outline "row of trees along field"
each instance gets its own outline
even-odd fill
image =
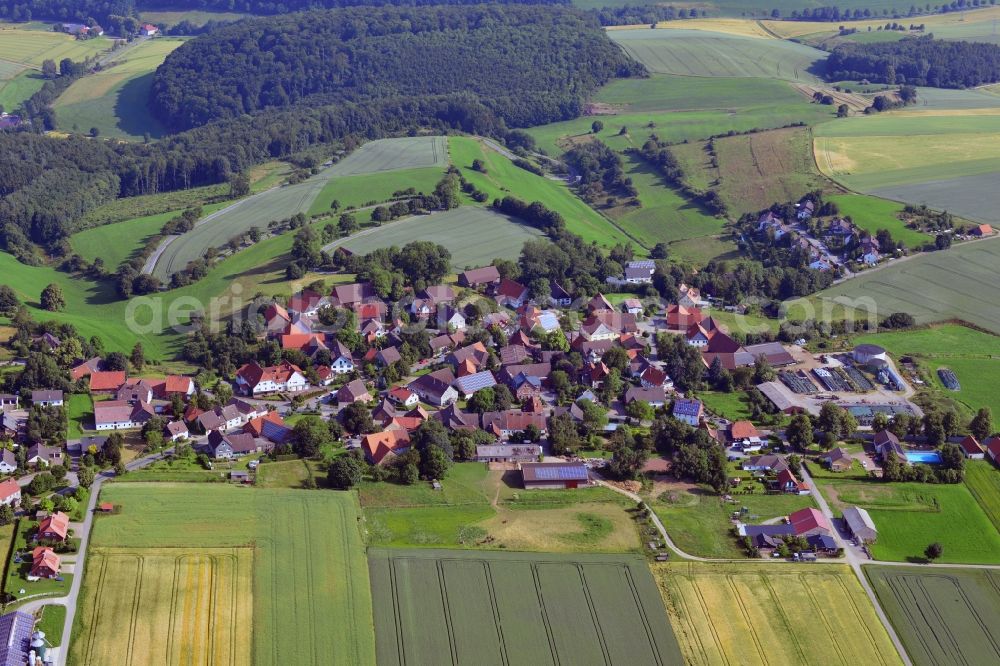
[[[195,75],[196,90],[179,94],[197,110],[192,115],[206,120],[218,114],[223,120],[170,136],[149,145],[45,137],[27,132],[0,133],[0,153],[12,158],[0,162],[0,246],[27,263],[38,262],[37,243],[57,258],[70,251],[65,238],[79,229],[83,214],[113,199],[223,182],[261,162],[284,158],[306,168],[318,165],[324,154],[353,149],[364,139],[403,135],[420,127],[443,133],[453,130],[496,137],[521,145],[530,138],[508,126],[543,123],[579,114],[584,97],[612,77],[644,72],[643,68],[623,55],[605,36],[596,23],[571,9],[493,7],[337,10],[240,23],[229,28],[253,43],[243,55],[215,53],[207,40],[195,40],[178,50],[182,60],[169,62],[163,77],[186,76],[175,68],[192,55],[220,59]],[[304,96],[309,85],[301,80],[302,72],[321,67],[336,71],[336,80],[355,79],[362,83],[341,94],[310,94],[308,102],[264,110],[267,104],[259,96],[248,106],[260,111],[227,119],[237,102],[202,86],[203,80],[214,80],[216,86],[245,84],[263,91],[286,80]],[[265,30],[270,38],[295,44],[303,59],[301,67],[292,55],[252,68],[245,64],[254,56],[268,62],[261,49],[266,48],[243,30]],[[408,62],[430,60],[454,64],[454,83],[438,79],[422,82]],[[332,36],[336,26],[350,26],[379,47],[345,43]],[[313,21],[329,24],[332,43],[318,46]],[[318,54],[325,47],[340,49],[334,68]],[[529,22],[538,27],[524,29],[530,40],[512,39],[511,33]],[[517,57],[502,57],[512,42],[517,44]],[[273,31],[274,24],[284,25],[289,34]],[[408,49],[391,46],[395,41],[407,43]],[[375,62],[349,60],[347,54]],[[223,105],[209,111],[207,103]],[[465,92],[466,83],[477,92]]]
[[[103,27],[115,23],[114,17],[136,17],[139,11],[159,9],[235,12],[263,15],[274,15],[319,8],[335,8],[355,6],[412,5],[442,4],[455,5],[482,4],[483,0],[364,0],[171,0],[167,2],[160,0],[14,0],[0,4],[0,16],[17,20],[48,19],[83,22],[88,18],[95,18]],[[522,4],[549,5],[568,5],[570,0],[516,0]],[[501,4],[507,0],[489,0]]]
[[[895,42],[844,44],[835,48],[827,61],[827,73],[830,80],[867,80],[879,83],[954,88],[972,87],[1000,80],[1000,46],[985,43],[933,40],[933,34],[921,37],[907,38]]]
[[[490,5],[471,7],[386,8],[374,13],[369,8],[308,12],[236,23],[194,40],[173,52],[156,72],[151,93],[151,109],[167,126],[180,130],[270,107],[283,108],[300,102],[321,103],[370,100],[390,95],[421,96],[431,94],[465,93],[479,99],[512,126],[530,126],[579,116],[585,96],[614,77],[643,73],[643,69],[607,39],[593,19],[573,9]]]

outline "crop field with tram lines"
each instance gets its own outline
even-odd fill
[[[765,564],[716,564],[686,562],[651,565],[687,663],[694,666],[721,664],[779,664],[802,663],[821,665],[897,665],[902,663],[853,572],[845,565],[812,564],[772,566]]]
[[[892,567],[868,566],[865,572],[881,604],[915,666],[951,666],[996,663],[1000,660],[1000,637],[996,632],[996,618],[1000,616],[1000,573],[990,570],[950,569],[945,568],[931,570],[915,567]]]
[[[177,626],[190,616],[189,607],[171,600],[171,590],[179,590],[178,581],[195,576],[205,581],[212,568],[205,565],[208,554],[223,549],[252,552],[251,582],[241,584],[242,568],[236,582],[252,590],[252,616],[235,628],[254,660],[270,663],[325,664],[334,663],[375,664],[374,639],[367,563],[358,523],[359,511],[356,495],[345,493],[245,488],[227,484],[125,483],[104,486],[100,499],[122,507],[120,513],[97,517],[91,538],[95,552],[122,553],[121,559],[109,563],[109,577],[137,579],[120,562],[139,561],[150,551],[161,557],[166,550],[188,558],[192,572],[181,579],[174,573],[176,557],[142,566],[140,600],[147,591],[146,576],[164,593],[142,606],[142,621],[153,617],[157,635],[174,633],[162,631],[163,626]],[[100,557],[88,561],[81,599],[83,604],[74,624],[74,642],[85,640],[89,629],[100,646],[105,641],[122,642],[122,625],[105,625],[99,616],[97,629],[88,628],[87,601],[110,593],[115,605],[102,598],[98,604],[104,610],[135,601],[116,589],[130,583],[115,580],[110,591],[103,591]],[[190,607],[206,608],[197,596],[188,596]],[[80,664],[99,663],[81,652]],[[132,663],[163,663],[168,660],[137,660]],[[201,663],[196,660],[177,660],[169,663]],[[250,663],[242,659],[232,663]]]
[[[369,556],[375,612],[378,664],[392,666],[408,663],[546,664],[573,663],[640,664],[667,666],[681,663],[681,655],[646,562],[639,556],[425,550],[371,549]]]
[[[114,663],[164,663],[238,666],[252,661],[252,641],[246,640],[245,629],[252,625],[254,599],[252,585],[253,552],[251,548],[118,549],[95,549],[88,560],[88,574],[96,578],[81,602],[81,630],[72,642],[69,664]]]

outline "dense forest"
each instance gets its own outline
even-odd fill
[[[519,60],[488,77],[503,84],[490,91],[484,84],[479,95],[457,92],[436,95],[399,90],[419,90],[419,82],[400,83],[396,77],[405,77],[406,63],[392,63],[385,54],[376,57],[386,68],[380,71],[365,61],[350,63],[369,87],[370,99],[321,104],[315,96],[306,104],[236,117],[172,135],[152,144],[126,144],[74,138],[50,138],[26,132],[0,133],[0,153],[13,158],[0,161],[0,245],[26,262],[35,261],[33,243],[43,245],[54,257],[66,253],[65,237],[79,229],[78,220],[88,211],[113,199],[222,182],[254,165],[275,158],[298,160],[306,168],[317,165],[328,154],[351,149],[367,139],[406,134],[424,128],[442,132],[453,130],[496,137],[518,145],[524,133],[507,129],[512,122],[545,122],[552,117],[569,117],[578,112],[580,101],[593,87],[613,76],[642,70],[619,54],[595,24],[571,9],[533,7],[530,15],[544,28],[560,33],[556,39],[536,34],[535,44],[520,44],[520,50],[535,61]],[[404,15],[433,17],[444,24],[468,25],[475,16],[498,30],[479,29],[473,41],[497,58],[514,23],[527,19],[523,8],[493,6],[486,8],[418,8],[353,11],[337,10],[285,17],[294,23],[303,18],[346,12],[356,30],[367,31],[366,25],[394,24]],[[459,79],[489,71],[459,38],[452,61],[467,60],[456,74]],[[448,60],[448,39],[437,44],[436,56]],[[512,109],[513,100],[520,99],[525,84],[523,109]],[[544,83],[559,91],[545,94],[537,88]],[[412,58],[412,53],[395,50],[396,58]],[[434,42],[436,33],[428,29],[421,35]],[[525,113],[529,107],[541,114],[535,119]],[[267,27],[253,20],[237,25]],[[379,71],[387,77],[386,86],[379,83]],[[502,103],[490,98],[492,92],[502,96]],[[558,55],[560,49],[570,52],[569,58]],[[514,117],[509,119],[501,111],[510,110]]]
[[[982,43],[934,40],[932,35],[914,38],[906,38],[896,42],[846,44],[836,47],[827,60],[827,75],[830,80],[867,80],[878,83],[953,88],[971,87],[1000,81],[1000,46]]]
[[[482,101],[509,125],[517,127],[540,124],[579,116],[585,96],[612,78],[640,73],[642,68],[628,58],[600,30],[596,21],[575,10],[507,5],[483,5],[472,7],[385,8],[374,13],[369,7],[310,12],[238,22],[191,41],[172,53],[156,72],[151,95],[151,110],[168,126],[177,131],[267,108],[284,108],[298,103],[327,104],[348,101],[362,102],[397,95],[409,97],[466,92]]]
[[[432,4],[467,5],[488,2],[504,3],[508,0],[3,0],[0,4],[0,17],[22,20],[42,19],[84,22],[87,18],[95,18],[101,25],[108,26],[121,22],[111,17],[135,17],[139,10],[196,10],[230,12],[265,15],[275,15],[298,11],[356,6],[372,7],[390,5],[418,6]],[[569,0],[515,0],[523,4],[569,4]]]

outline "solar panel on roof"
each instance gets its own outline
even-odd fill
[[[564,466],[548,466],[546,467],[538,467],[534,468],[536,479],[543,480],[566,480],[585,479],[587,476],[587,471],[585,467],[573,466],[574,467]]]

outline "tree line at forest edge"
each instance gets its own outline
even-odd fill
[[[592,19],[571,8],[493,6],[336,10],[245,21],[179,47],[158,72],[156,101],[190,105],[183,124],[213,123],[147,145],[42,137],[26,131],[0,133],[0,152],[13,157],[0,165],[0,241],[3,247],[28,263],[39,261],[30,245],[37,242],[58,258],[68,249],[59,242],[76,230],[83,214],[113,199],[223,182],[254,165],[276,158],[302,161],[299,166],[315,166],[336,149],[349,150],[365,140],[406,134],[422,129],[443,132],[456,130],[524,143],[525,138],[509,129],[579,116],[585,99],[598,87],[616,76],[644,75],[646,70],[615,47]],[[291,41],[286,60],[261,53],[267,45],[256,41],[245,55],[226,59],[223,47],[236,50],[251,30],[265,31],[271,41]],[[235,66],[253,53],[269,63],[253,69]],[[331,65],[321,53],[332,46],[342,55]],[[331,89],[350,79],[361,83],[335,93]],[[194,81],[178,69],[190,64],[196,68]],[[316,30],[325,26],[329,40],[317,40]],[[219,93],[235,85],[232,99]],[[186,80],[191,90],[175,89]],[[349,55],[369,62],[350,62]]]

